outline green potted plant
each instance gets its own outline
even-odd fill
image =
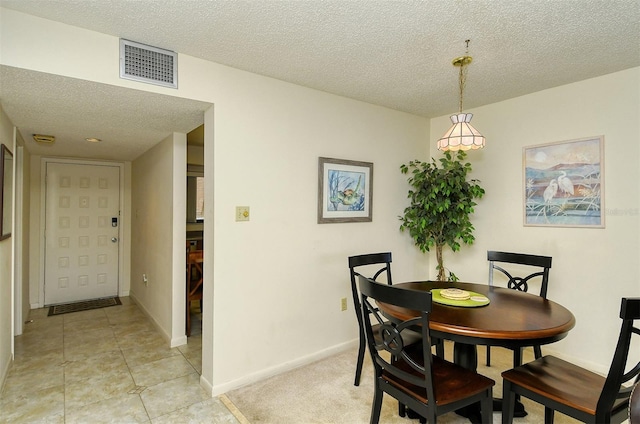
[[[454,253],[460,249],[460,242],[471,245],[475,239],[473,235],[474,228],[470,218],[474,211],[475,200],[482,198],[485,192],[476,179],[467,180],[467,176],[471,169],[471,163],[463,163],[466,157],[465,151],[456,151],[455,158],[449,150],[439,159],[440,168],[433,157],[430,163],[417,160],[410,161],[408,165],[401,165],[401,172],[409,175],[408,181],[411,187],[408,193],[410,205],[405,208],[403,216],[399,217],[402,222],[400,231],[408,230],[416,245],[424,253],[435,247],[437,263],[438,280],[456,281],[458,278],[450,271],[445,268],[443,262],[443,246],[448,245]],[[445,271],[449,272],[445,279]]]

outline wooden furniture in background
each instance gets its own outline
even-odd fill
[[[187,249],[187,254],[186,293],[186,335],[191,336],[191,303],[197,299],[200,303],[200,308],[202,311],[203,287],[203,250],[193,250]]]

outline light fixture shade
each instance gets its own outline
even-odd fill
[[[473,114],[469,113],[461,113],[456,115],[452,115],[450,118],[454,125],[445,133],[443,137],[439,139],[437,145],[438,149],[443,151],[472,150],[483,148],[485,145],[485,139],[470,123]]]

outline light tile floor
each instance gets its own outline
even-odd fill
[[[366,383],[355,389],[351,382],[355,365],[355,350],[339,355],[349,358],[343,366],[336,369],[327,383],[320,384],[317,377],[306,375],[302,379],[316,381],[309,405],[301,404],[299,394],[296,394],[298,409],[280,406],[282,399],[270,399],[264,393],[278,393],[271,385],[275,379],[289,381],[285,386],[300,387],[289,380],[300,381],[299,372],[312,373],[320,362],[235,391],[212,399],[199,385],[201,366],[201,316],[192,314],[192,335],[185,346],[170,349],[150,321],[130,299],[125,297],[120,306],[48,317],[48,308],[32,310],[23,335],[15,338],[15,358],[0,394],[0,423],[83,423],[149,423],[153,424],[194,423],[218,423],[249,424],[248,418],[255,422],[266,422],[255,418],[269,416],[265,411],[275,411],[273,423],[300,423],[300,408],[316,411],[314,422],[341,422],[322,418],[327,415],[317,411],[318,403],[334,402],[339,405],[349,402],[350,397],[331,400],[342,375],[348,390],[361,394]],[[512,355],[505,349],[494,349],[492,353],[496,363],[501,358],[507,361],[500,367],[492,367],[493,371],[508,368]],[[366,399],[362,403],[356,395],[354,409],[364,406],[364,423],[369,413],[369,396],[364,394]],[[541,420],[541,415],[532,414],[521,421],[529,423]],[[556,414],[557,422],[574,422],[567,417]],[[397,421],[410,423],[418,421],[398,417]],[[239,393],[247,391],[251,394],[243,398]],[[372,373],[369,364],[364,373]],[[499,414],[494,414],[494,420],[499,420]],[[258,398],[252,392],[262,393]]]
[[[0,395],[0,423],[92,423],[240,423],[220,398],[211,398],[199,385],[201,366],[201,327],[198,319],[194,320],[192,334],[185,346],[170,349],[148,319],[130,299],[121,297],[122,305],[49,317],[47,308],[32,310],[23,335],[15,338],[15,358]]]

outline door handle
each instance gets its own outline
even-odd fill
[[[111,241],[114,243],[115,243],[119,240],[115,237],[112,237]]]

